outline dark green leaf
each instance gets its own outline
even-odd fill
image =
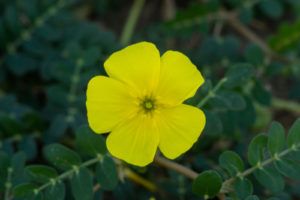
[[[243,178],[243,179],[238,178],[234,183],[234,189],[239,199],[244,199],[253,193],[253,186],[251,182],[247,178]]]
[[[300,163],[292,160],[284,159],[280,159],[282,160],[276,160],[275,162],[275,166],[277,170],[285,176],[290,177],[288,178],[300,180]]]
[[[247,46],[245,54],[246,60],[254,65],[261,65],[263,63],[264,59],[264,55],[262,51],[257,45],[251,44],[248,46]]]
[[[37,186],[34,185],[29,183],[26,183],[19,185],[14,188],[13,193],[16,198],[19,198],[23,200],[31,200],[35,199],[35,194],[34,192],[36,188],[37,190]]]
[[[61,37],[62,33],[62,32],[57,29],[53,26],[51,26],[47,24],[43,25],[45,26],[41,26],[38,30],[37,28],[36,34],[43,39],[47,41],[55,41],[59,39]]]
[[[92,200],[93,198],[93,180],[91,175],[87,168],[81,168],[80,170],[73,175],[70,181],[71,181],[71,187],[73,195],[73,197],[77,200]]]
[[[27,52],[31,55],[32,55],[40,57],[45,57],[52,53],[52,50],[50,45],[43,41],[38,38],[32,38],[31,40],[27,41],[26,40],[22,46],[26,52]]]
[[[239,13],[239,18],[241,21],[242,22],[245,24],[249,24],[253,19],[253,14],[254,16],[253,11],[251,7],[244,6],[246,7],[241,8],[241,11]]]
[[[257,101],[263,105],[269,106],[271,102],[271,97],[272,99],[271,93],[264,87],[260,81],[256,81],[256,82],[253,88],[252,92],[254,97]]]
[[[22,125],[15,119],[11,117],[7,116],[1,116],[0,114],[0,129],[1,129],[8,134],[9,134],[13,135],[18,134],[20,133],[22,129]]]
[[[273,122],[271,125],[271,126],[268,133],[268,148],[272,156],[279,153],[285,149],[285,131],[283,127],[280,123],[276,122]]]
[[[14,7],[11,5],[9,6],[7,6],[4,13],[4,18],[6,25],[10,32],[14,34],[14,35],[18,35],[21,29],[21,26],[18,14],[16,7]]]
[[[11,160],[11,166],[13,170],[12,173],[12,179],[13,181],[17,181],[21,179],[23,175],[24,168],[26,160],[26,156],[23,152],[19,152],[19,153],[14,154]]]
[[[269,39],[269,45],[275,50],[280,52],[281,51],[287,50],[293,48],[294,48],[299,44],[300,32],[300,21],[298,20],[290,24],[282,23],[279,27],[278,31]],[[273,68],[271,69],[278,68],[276,65],[271,67]]]
[[[52,178],[54,178],[58,176],[56,170],[50,167],[41,165],[30,165],[32,166],[27,166],[25,169],[26,173],[31,180],[34,181],[41,183],[43,183],[47,182]]]
[[[209,103],[214,109],[219,111],[222,110],[230,110],[239,111],[245,109],[246,105],[246,102],[243,97],[239,94],[235,92],[229,91],[221,91],[223,92],[218,92],[209,102]]]
[[[36,157],[37,153],[37,148],[36,143],[33,137],[28,136],[24,136],[26,137],[23,137],[21,141],[18,144],[18,146],[19,150],[24,152],[25,153],[28,160],[31,160]]]
[[[286,158],[300,162],[300,148],[299,148],[295,151],[291,151],[285,156]]]
[[[216,114],[207,110],[205,110],[206,121],[205,130],[204,128],[205,135],[207,134],[211,136],[217,136],[222,133],[223,127],[222,122],[219,116]]]
[[[194,181],[192,187],[193,192],[201,197],[205,197],[205,198],[209,197],[213,197],[217,195],[221,188],[222,184],[222,180],[220,176],[217,172],[210,170],[209,170],[200,174]]]
[[[238,173],[243,171],[244,169],[244,164],[242,160],[238,154],[232,151],[225,151],[224,154],[223,152],[219,158],[219,162],[220,166],[227,170],[231,176],[236,176],[237,174]]]
[[[62,85],[58,85],[57,83],[57,85],[53,85],[47,88],[47,95],[48,99],[51,104],[54,104],[54,106],[59,107],[66,108],[68,105],[68,100],[67,102],[68,97],[67,96],[68,92]],[[60,118],[60,115],[58,115],[57,118]]]
[[[84,65],[87,66],[94,65],[100,57],[101,53],[100,54],[99,48],[95,47],[91,47],[85,51],[84,52],[83,58],[84,62]]]
[[[13,74],[20,76],[24,75],[29,72],[32,71],[37,68],[37,64],[36,60],[32,58],[27,55],[23,54],[11,54],[6,57],[6,61],[5,61],[8,66],[8,67]]]
[[[67,170],[73,167],[73,166],[77,166],[81,164],[81,159],[76,152],[73,151],[62,145],[58,144],[52,144],[47,146],[46,146],[43,151],[46,159],[52,164],[58,168],[63,170]]]
[[[52,142],[56,141],[63,136],[66,131],[68,127],[68,123],[66,121],[64,116],[62,115],[57,115],[52,121],[48,130],[43,137],[44,137],[44,140],[48,142]]]
[[[253,76],[254,73],[253,66],[249,64],[245,64],[241,63],[233,66],[232,66],[226,74],[227,81],[224,84],[225,87],[229,88],[233,88],[238,86],[242,86],[245,82],[246,81]]]
[[[278,0],[264,0],[259,4],[260,8],[263,12],[264,13],[271,18],[276,19],[282,16],[283,12],[283,8],[281,4]]]
[[[268,167],[268,168],[259,169],[254,172],[255,177],[261,185],[262,185],[266,188],[268,188],[271,192],[276,193],[277,193],[281,192],[284,188],[284,181],[281,175],[272,167]]]
[[[9,40],[7,38],[8,36],[6,32],[4,24],[4,20],[2,19],[0,19],[0,49],[3,50],[5,49],[7,41]]]
[[[16,2],[18,3],[18,7],[20,7],[22,11],[26,13],[30,18],[32,20],[36,18],[34,17],[36,17],[38,13],[37,7],[38,3],[37,5],[37,0],[24,0]]]
[[[55,185],[52,185],[47,188],[44,193],[44,197],[45,199],[43,200],[64,200],[65,198],[65,187],[64,183],[60,182],[56,182]]]
[[[7,179],[7,175],[8,169],[10,165],[10,160],[9,156],[5,153],[0,151],[0,189],[4,188],[6,186],[4,186]],[[0,142],[1,144],[1,140]]]
[[[97,156],[97,154],[105,154],[107,150],[106,147],[105,141],[101,135],[93,133],[87,125],[80,127],[76,132],[76,145],[79,150],[85,155],[92,156]]]
[[[289,147],[291,148],[295,147],[296,148],[300,148],[300,119],[297,119],[292,126],[289,131],[287,141]]]
[[[118,182],[118,178],[116,166],[113,160],[108,156],[104,156],[102,161],[97,165],[96,170],[96,176],[98,181],[101,186],[102,189],[107,190],[112,190],[117,186]]]
[[[257,165],[257,164],[262,162],[264,159],[264,149],[266,148],[268,140],[267,136],[263,135],[257,135],[251,142],[249,145],[248,150],[248,159],[249,163],[253,166]]]

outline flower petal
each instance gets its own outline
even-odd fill
[[[108,77],[102,76],[96,76],[90,80],[87,90],[87,101],[86,101],[88,120],[89,124],[93,131],[97,133],[105,133],[110,131],[119,123],[123,120],[125,120],[131,116],[136,112],[138,107],[135,104],[133,96],[131,96],[129,90],[126,85],[120,82]]]
[[[154,88],[157,84],[159,76],[160,66],[160,56],[159,52],[154,44],[147,42],[141,42],[129,46],[121,50],[114,53],[108,58],[104,64],[105,69],[109,76],[113,78],[121,81],[129,85],[133,88],[142,93],[141,95],[148,94],[153,92]]]
[[[112,155],[129,163],[139,166],[144,166],[152,162],[154,158],[157,148],[159,140],[158,130],[157,129],[153,119],[149,116],[141,114],[123,123],[115,129],[110,133],[107,139],[107,147],[109,151]]]
[[[161,58],[161,68],[159,84],[157,90],[157,95],[165,104],[174,105],[178,105],[188,98],[192,97],[200,86],[205,82],[201,74],[193,63],[183,54],[179,52],[175,51],[166,51]]]
[[[198,108],[183,104],[175,107],[162,110],[161,111],[158,117],[157,122],[160,135],[160,140],[159,147],[162,153],[168,158],[173,159],[190,149],[197,140],[201,133],[206,123],[206,119],[204,113]]]

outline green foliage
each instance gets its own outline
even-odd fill
[[[116,167],[114,162],[111,157],[105,156],[101,159],[100,163],[97,164],[96,169],[96,177],[99,183],[105,191],[106,190],[112,190],[117,186],[118,182],[118,176]]]
[[[249,179],[245,178],[239,178],[234,182],[233,186],[236,193],[237,198],[242,199],[249,198],[249,197],[253,192],[253,185],[251,181]]]
[[[259,169],[254,172],[255,177],[261,185],[268,189],[275,194],[281,192],[284,188],[284,181],[281,175],[272,167],[268,167],[268,168]]]
[[[271,18],[276,19],[282,16],[283,10],[281,3],[279,0],[262,0],[259,4],[260,8],[264,14]]]
[[[286,51],[292,48],[295,48],[298,43],[300,36],[299,28],[300,26],[300,22],[298,21],[292,24],[281,24],[281,25],[276,33],[270,37],[269,42],[270,46],[275,50],[280,52],[282,51]]]
[[[79,128],[78,129],[76,133],[76,146],[77,146],[79,151],[84,155],[94,157],[98,155],[99,154],[104,154],[107,152],[105,142],[105,140],[101,137],[93,133],[88,126],[83,126]]]
[[[276,122],[273,122],[269,130],[268,137],[269,135],[268,144],[268,149],[270,152],[272,156],[276,157],[276,155],[285,149],[285,131],[283,127],[280,123]]]
[[[277,122],[273,122],[270,127],[267,135],[260,134],[253,138],[248,147],[248,161],[252,167],[248,169],[245,169],[245,164],[241,157],[236,153],[232,151],[224,151],[219,157],[219,164],[222,169],[224,169],[224,177],[229,177],[222,181],[221,177],[214,171],[207,171],[200,174],[193,182],[193,192],[201,196],[212,197],[220,192],[230,192],[232,197],[240,199],[251,199],[256,197],[252,196],[253,190],[253,184],[251,180],[245,177],[253,174],[255,178],[262,186],[270,191],[274,194],[278,194],[283,191],[285,184],[283,176],[299,180],[299,160],[292,160],[288,159],[288,156],[296,153],[299,154],[299,148],[300,142],[295,139],[292,145],[288,146],[285,145],[287,140],[285,138],[284,129],[281,124]],[[290,129],[288,137],[295,137],[300,134],[298,127],[299,123],[298,119]]]
[[[57,177],[58,175],[57,171],[54,169],[50,167],[41,165],[30,165],[32,166],[27,166],[25,169],[25,171],[30,180],[41,183],[44,183],[48,181]]]
[[[264,151],[266,147],[268,139],[266,135],[258,135],[253,139],[249,145],[248,152],[248,157],[249,163],[253,166],[258,165],[262,164],[261,163],[264,159]]]
[[[148,41],[155,43],[161,52],[171,49],[185,53],[198,68],[205,79],[205,84],[199,88],[194,97],[184,102],[204,110],[206,117],[206,125],[203,133],[192,149],[174,161],[182,167],[201,172],[193,182],[172,168],[154,163],[144,168],[133,167],[114,158],[108,153],[105,142],[105,135],[96,134],[88,127],[85,104],[87,84],[91,77],[98,75],[107,75],[102,65],[111,53],[121,48],[119,37],[132,3],[128,0],[92,0],[88,1],[74,0],[5,0],[0,3],[0,199],[7,200],[14,199],[18,200],[109,199],[189,199],[225,197],[234,200],[270,199],[296,199],[300,197],[298,185],[300,178],[300,120],[294,120],[299,114],[300,87],[299,82],[299,37],[299,16],[300,6],[299,1],[287,0],[263,0],[247,1],[235,0],[179,1],[147,2],[143,7],[140,18],[131,38],[131,42]]]
[[[246,47],[245,53],[245,57],[248,62],[254,65],[262,65],[264,61],[264,54],[260,48],[257,45],[251,44],[250,45]]]
[[[291,178],[291,179],[295,179],[299,180],[300,178],[300,170],[299,172],[300,167],[299,163],[296,161],[288,159],[281,159],[274,162],[275,166],[278,171],[285,176]]]
[[[58,182],[53,185],[52,185],[45,189],[44,196],[45,199],[48,200],[54,199],[61,200],[65,199],[66,193],[65,195],[66,191],[65,186],[62,182]]]
[[[219,164],[222,168],[226,169],[228,173],[232,176],[236,176],[239,173],[243,171],[244,171],[244,164],[243,162],[237,153],[231,151],[227,151],[223,153],[222,153],[219,158]]]
[[[86,200],[93,199],[93,180],[92,176],[89,171],[85,168],[82,168],[80,169],[74,173],[70,181],[71,183],[71,187],[73,195],[76,200]]]
[[[40,194],[38,197],[34,192],[37,187],[34,185],[29,183],[25,183],[20,185],[19,185],[14,188],[14,192],[13,192],[16,198],[19,199],[29,200],[30,199],[38,199],[40,198]]]
[[[253,188],[251,182],[244,177],[252,173],[253,173],[257,181],[264,187],[268,189],[275,194],[282,192],[284,188],[284,180],[282,176],[286,176],[293,179],[299,179],[299,165],[298,161],[294,161],[287,159],[287,156],[296,152],[299,154],[298,149],[292,147],[299,147],[300,142],[293,143],[293,146],[286,147],[285,131],[281,124],[277,122],[273,122],[271,125],[267,135],[259,135],[254,138],[249,145],[248,152],[248,161],[253,167],[247,170],[243,169],[243,162],[235,152],[224,152],[219,158],[220,166],[226,170],[230,177],[234,177],[223,183],[223,188],[228,186],[233,180],[236,194],[239,198],[244,198],[248,195],[252,194]],[[290,129],[288,137],[291,137],[290,134],[297,129],[298,119]],[[300,132],[296,131],[297,136]]]
[[[81,164],[81,159],[76,152],[73,151],[59,144],[51,144],[44,149],[44,153],[45,157],[49,162],[55,166],[60,169],[65,170],[69,169],[75,166],[77,166]]]
[[[297,150],[300,142],[300,120],[298,119],[293,125],[289,131],[288,138],[287,137],[287,142],[289,147],[294,149]]]
[[[219,174],[214,171],[205,171],[198,176],[193,183],[192,189],[193,187],[193,192],[202,197],[207,198],[216,196],[216,194],[220,191],[222,184],[222,180]]]
[[[227,80],[224,85],[225,85],[225,87],[231,88],[239,86],[242,84],[244,84],[253,74],[253,68],[251,65],[247,64],[237,64],[231,67],[227,74],[226,73]]]

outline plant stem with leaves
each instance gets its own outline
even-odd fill
[[[220,89],[227,80],[227,78],[225,77],[223,78],[222,78],[212,90],[208,92],[208,93],[197,105],[197,107],[201,108],[202,107],[212,98],[216,95],[217,91]]]

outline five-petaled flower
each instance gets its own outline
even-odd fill
[[[93,131],[97,133],[104,133],[111,132],[108,136],[106,143],[109,151],[112,155],[134,165],[140,166],[144,166],[152,162],[156,153],[158,147],[164,156],[168,158],[173,159],[177,157],[192,147],[200,135],[205,125],[206,120],[203,112],[198,108],[183,104],[183,101],[193,96],[198,88],[203,84],[204,80],[201,74],[188,58],[180,52],[174,51],[168,51],[161,56],[155,45],[148,42],[141,42],[127,47],[112,54],[104,63],[104,67],[109,77],[105,76],[97,76],[91,79],[88,85],[86,102],[88,119],[89,124]]]

